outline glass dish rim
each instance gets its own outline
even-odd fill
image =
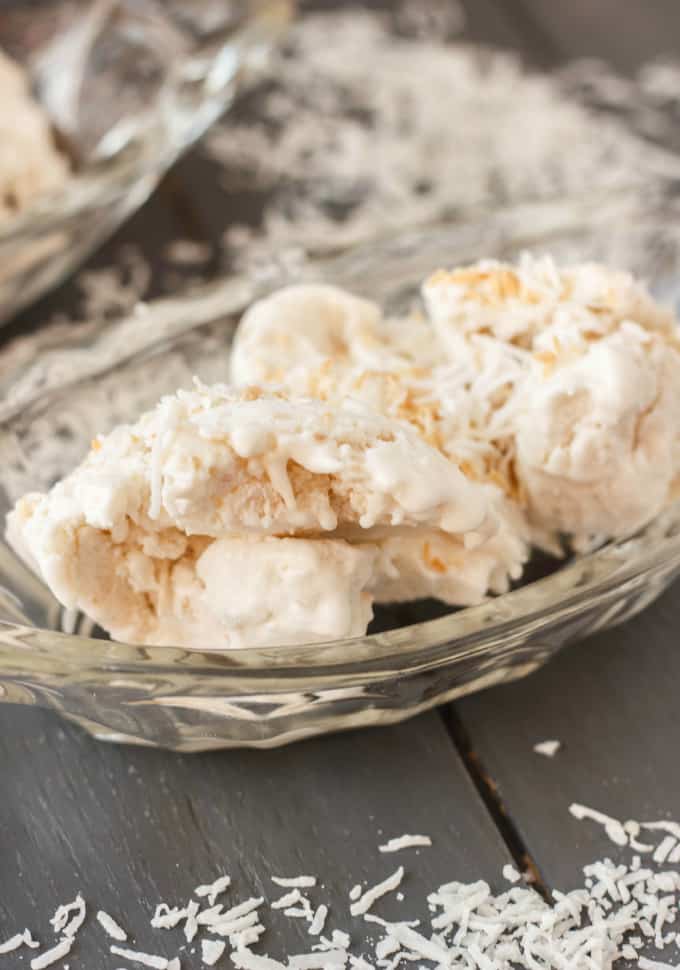
[[[26,656],[26,645],[55,671],[76,668],[81,672],[100,669],[146,674],[183,668],[195,674],[208,673],[218,676],[259,674],[261,686],[278,675],[305,677],[330,673],[368,672],[376,664],[375,675],[391,661],[404,670],[433,662],[432,652],[446,648],[446,661],[454,658],[458,650],[525,625],[550,622],[550,617],[655,568],[680,564],[680,499],[664,509],[636,533],[605,544],[594,551],[574,557],[550,575],[528,583],[499,596],[437,618],[358,637],[312,643],[261,647],[221,648],[137,645],[62,632],[54,629],[0,620],[0,629],[12,634],[13,646],[0,642],[0,658]],[[302,273],[267,280],[266,291],[294,280],[322,279],[330,273],[336,283],[363,258],[379,258],[425,236],[430,242],[460,231],[466,220],[420,227],[355,247],[337,257],[308,263]],[[150,316],[158,306],[159,320],[169,305],[177,317],[181,308],[195,304],[190,329],[204,325],[226,292],[242,290],[248,303],[261,295],[260,288],[249,276],[228,275],[189,293],[146,303]],[[540,211],[547,214],[547,235],[562,233],[583,224],[578,214],[564,219],[564,199],[554,210],[550,203],[510,206],[509,213]],[[0,407],[0,426],[26,412],[43,396],[61,389],[47,386],[35,396]],[[504,212],[493,214],[489,223],[503,226]],[[545,224],[533,232],[533,244],[545,236]],[[670,533],[661,535],[660,524],[670,524]],[[73,347],[72,339],[64,338],[62,349]],[[584,207],[591,205],[587,195],[579,200]],[[77,384],[84,374],[65,384]],[[479,213],[469,221],[478,225]],[[138,347],[130,354],[133,358],[142,348]],[[98,335],[105,339],[106,327]],[[151,331],[150,346],[156,342]],[[610,201],[618,202],[618,192]]]
[[[183,669],[195,676],[205,674],[214,678],[265,675],[257,680],[264,688],[267,676],[287,675],[302,680],[318,674],[331,676],[359,671],[366,682],[383,675],[390,661],[397,661],[404,673],[414,668],[431,666],[429,653],[439,648],[446,648],[446,661],[453,659],[457,646],[470,645],[523,625],[549,622],[551,616],[572,608],[655,567],[677,562],[680,567],[680,500],[667,507],[635,535],[609,542],[595,551],[578,557],[549,575],[474,606],[463,608],[441,617],[377,633],[331,641],[276,646],[217,649],[132,644],[0,621],[0,630],[17,632],[21,641],[27,633],[32,653],[37,653],[55,670],[65,671],[76,666],[80,674],[96,671],[151,675]],[[662,539],[652,536],[662,519],[674,525],[673,534]],[[578,582],[587,567],[604,565],[605,572],[589,581]],[[0,642],[0,657],[25,655],[25,647],[13,651],[6,642]],[[502,608],[503,615],[488,623],[482,622],[489,608]],[[647,536],[654,544],[634,549]],[[574,585],[563,588],[572,578]]]
[[[232,88],[222,100],[215,97],[215,91],[206,94],[206,106],[214,99],[214,104],[198,126],[193,126],[190,134],[158,145],[135,141],[122,147],[121,151],[110,157],[95,158],[81,169],[71,167],[69,176],[62,186],[39,195],[22,211],[0,223],[0,243],[4,244],[19,240],[25,236],[59,231],[66,220],[92,212],[100,206],[112,204],[149,178],[158,181],[180,155],[192,145],[228,106],[235,94]],[[268,29],[287,6],[287,0],[261,0],[259,6],[251,12],[249,19],[238,27],[229,38],[229,45],[256,45],[261,31]],[[162,110],[153,115],[151,121],[156,127],[163,115]],[[164,107],[164,100],[162,96],[158,102]],[[243,62],[237,72],[243,73]]]
[[[100,172],[95,166],[81,172],[74,171],[66,182],[63,189],[48,192],[40,196],[24,211],[0,225],[0,243],[12,242],[29,233],[45,233],[58,230],[64,221],[80,214],[91,212],[99,206],[113,203],[135,183],[139,183],[148,176],[162,174],[171,162],[165,154],[158,154],[156,163],[139,164],[138,152],[123,151],[121,156],[102,162]]]

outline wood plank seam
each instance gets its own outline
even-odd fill
[[[552,898],[551,889],[544,880],[528,846],[524,841],[506,808],[500,795],[498,787],[484,765],[465,727],[452,706],[448,706],[440,711],[446,729],[476,790],[483,802],[491,819],[513,858],[519,871],[529,873],[534,887],[546,901],[550,902]]]

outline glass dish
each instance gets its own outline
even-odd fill
[[[50,0],[29,6],[18,1],[4,4],[0,16],[0,46],[28,70],[37,97],[51,117],[58,139],[73,163],[73,174],[61,189],[40,196],[21,213],[0,223],[0,323],[60,281],[130,214],[141,206],[178,155],[199,138],[230,102],[245,77],[256,70],[268,48],[292,15],[292,0],[200,0],[185,5],[163,0],[156,3],[133,3],[128,0],[90,0],[85,4],[62,0]]]
[[[531,673],[567,643],[632,616],[657,597],[680,571],[680,506],[671,507],[637,534],[566,562],[549,575],[473,608],[442,614],[441,606],[425,604],[397,616],[420,616],[420,622],[346,641],[293,647],[213,651],[129,646],[95,637],[86,618],[65,612],[6,546],[0,544],[0,701],[50,707],[101,739],[192,751],[231,746],[271,746],[338,729],[394,722],[464,694]],[[162,393],[188,384],[195,373],[208,382],[224,377],[229,345],[239,314],[252,299],[292,278],[281,271],[278,278],[230,277],[190,296],[159,301],[118,322],[70,332],[48,328],[5,349],[0,360],[0,513],[29,488],[46,488],[84,455],[94,434],[136,416]],[[645,202],[623,195],[522,206],[479,219],[404,234],[303,269],[301,278],[330,281],[377,299],[394,311],[414,304],[421,278],[434,267],[491,255],[512,257],[525,248],[562,258],[600,258],[629,268],[647,278],[658,297],[680,304],[680,241],[677,203],[671,184],[653,186]]]

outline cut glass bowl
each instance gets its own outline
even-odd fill
[[[246,77],[255,73],[267,50],[291,16],[293,0],[193,0],[188,5],[164,0],[90,0],[84,3],[71,0],[45,0],[30,4],[13,0],[0,9],[0,47],[28,71],[37,99],[42,103],[73,166],[72,176],[57,190],[39,196],[17,215],[0,220],[0,323],[62,280],[127,217],[141,206],[180,153],[198,139],[228,105]]]
[[[338,729],[395,722],[462,695],[530,673],[568,643],[630,617],[654,600],[680,571],[680,508],[672,505],[637,534],[559,564],[550,574],[473,608],[445,612],[440,604],[426,602],[381,613],[382,631],[351,640],[303,646],[217,650],[130,646],[94,636],[87,618],[64,611],[43,585],[4,544],[0,545],[0,701],[50,707],[99,738],[192,751],[231,746],[271,746]],[[45,329],[6,348],[0,360],[0,512],[27,490],[47,488],[83,458],[94,435],[135,417],[162,394],[190,384],[194,374],[209,382],[226,378],[229,347],[239,315],[252,300],[293,278],[282,270],[265,280],[246,276],[226,278],[195,294],[145,305],[126,319],[103,326]],[[678,306],[680,298],[680,226],[673,184],[657,185],[644,200],[623,194],[517,207],[466,222],[420,230],[354,250],[340,258],[305,266],[295,279],[324,280],[372,297],[394,312],[414,305],[422,277],[434,268],[490,256],[515,257],[522,250],[553,253],[558,259],[602,259],[645,276],[657,296]]]

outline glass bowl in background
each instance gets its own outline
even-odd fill
[[[0,701],[51,707],[101,739],[192,751],[231,746],[272,746],[322,732],[399,721],[432,706],[533,671],[567,643],[632,616],[657,597],[680,571],[680,507],[674,505],[635,535],[559,565],[550,575],[473,608],[443,613],[441,604],[423,603],[382,612],[382,632],[340,642],[263,649],[217,650],[129,646],[96,637],[87,618],[66,612],[5,544],[0,544]],[[281,271],[278,278],[230,277],[187,297],[159,301],[116,323],[85,326],[75,334],[48,328],[5,349],[0,370],[0,514],[29,489],[46,489],[84,456],[94,435],[136,417],[162,394],[190,384],[193,374],[209,382],[225,378],[230,344],[239,314],[255,298],[293,278]],[[395,312],[417,303],[419,282],[433,268],[489,256],[514,257],[523,249],[552,253],[559,259],[598,258],[630,269],[648,279],[656,296],[680,306],[680,209],[672,184],[654,186],[645,201],[624,194],[518,207],[466,222],[407,233],[305,268],[296,279],[329,281],[376,299]]]
[[[54,124],[56,135],[73,163],[73,175],[60,190],[41,196],[15,218],[0,222],[0,323],[60,281],[148,197],[177,156],[202,135],[227,106],[250,71],[255,73],[265,53],[292,15],[293,0],[194,0],[188,5],[169,0],[87,0],[44,0],[28,5],[18,1],[3,4],[0,14],[0,47],[28,70],[37,96]]]

